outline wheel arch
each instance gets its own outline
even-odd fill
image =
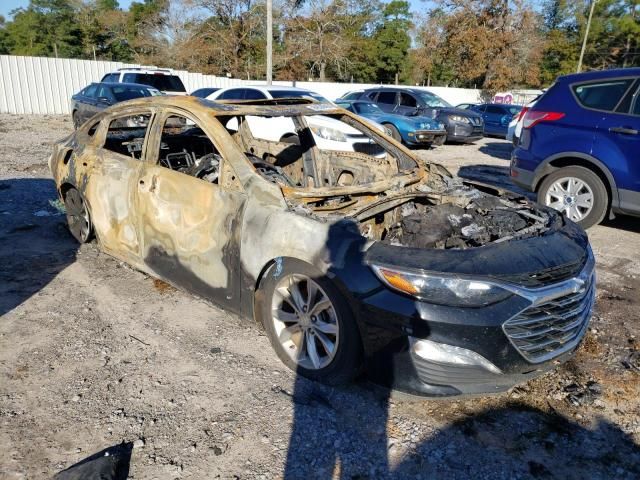
[[[59,190],[59,195],[61,200],[64,201],[66,195],[69,190],[74,188],[77,189],[77,187],[71,183],[69,182],[63,182],[60,186],[58,190]]]
[[[607,191],[609,207],[617,207],[619,203],[618,192],[614,177],[606,166],[601,161],[590,155],[579,152],[564,152],[552,156],[546,159],[536,170],[534,186],[533,191],[537,192],[544,179],[553,172],[563,167],[578,166],[588,169],[598,176],[602,181]]]

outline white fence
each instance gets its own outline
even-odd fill
[[[69,114],[69,98],[89,83],[100,81],[104,74],[120,68],[138,65],[116,62],[0,55],[0,113],[25,114]],[[250,81],[183,71],[176,71],[185,85],[188,92],[204,87],[224,87],[248,84],[264,84],[264,81]],[[294,85],[314,91],[330,99],[334,99],[349,91],[379,86],[375,84],[328,83],[318,82],[285,82],[279,81],[273,83],[288,86]],[[480,101],[480,90],[470,89],[439,87],[424,88],[440,96],[453,105],[464,103],[476,103]]]

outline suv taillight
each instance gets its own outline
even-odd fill
[[[529,107],[525,106],[526,107],[523,107],[521,111],[515,115],[514,116],[515,120],[518,122],[520,121],[529,110]]]
[[[523,122],[523,129],[529,129],[541,122],[555,121],[564,117],[566,113],[558,112],[547,112],[541,111],[529,110],[525,115]]]

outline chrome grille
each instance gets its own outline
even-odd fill
[[[584,334],[590,318],[594,301],[595,289],[592,275],[578,290],[527,308],[503,324],[503,329],[513,345],[523,357],[532,363],[538,363],[546,361],[572,349],[577,345]]]

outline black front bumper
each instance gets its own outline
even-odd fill
[[[481,122],[477,124],[465,123],[450,121],[446,122],[447,137],[447,141],[469,143],[476,141],[483,138],[483,123]]]
[[[372,246],[366,256],[368,262],[380,262],[387,265],[390,258],[423,266],[424,270],[454,273],[465,276],[478,272],[477,278],[496,283],[514,294],[499,303],[478,308],[467,308],[430,304],[392,290],[380,283],[374,275],[361,282],[351,307],[361,326],[367,360],[367,373],[372,380],[394,390],[413,395],[436,397],[496,393],[507,390],[517,384],[538,376],[571,357],[584,337],[590,317],[594,298],[594,262],[583,232],[573,224],[567,224],[562,230],[544,238],[530,238],[513,245],[500,244],[495,247],[482,247],[483,253],[472,250],[427,252],[421,257],[415,252],[408,252],[404,260],[386,246]],[[432,356],[421,346],[435,344],[468,352],[480,360],[464,364],[437,356]],[[533,277],[525,275],[519,280],[522,272],[538,271]],[[521,327],[531,323],[531,319],[537,320],[530,329]],[[538,337],[537,333],[550,329],[549,333]],[[526,341],[518,337],[522,331],[526,336]],[[573,265],[570,269],[558,265]],[[563,336],[563,328],[570,334]],[[493,270],[497,275],[486,275]],[[541,347],[550,341],[549,347]]]

